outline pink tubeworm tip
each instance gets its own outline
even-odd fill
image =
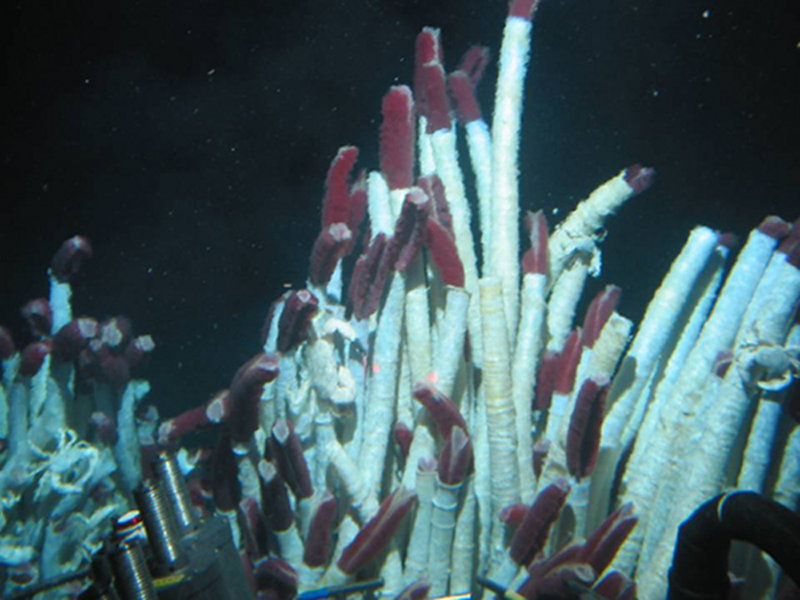
[[[791,225],[787,222],[777,216],[772,215],[765,218],[758,227],[758,231],[777,240],[781,240],[789,233]]]
[[[400,421],[395,423],[393,430],[393,434],[395,442],[400,450],[403,459],[407,458],[413,438],[413,431],[404,423]]]
[[[650,167],[644,167],[638,163],[629,167],[625,170],[624,177],[625,182],[630,186],[634,194],[640,194],[649,188],[653,183],[656,173],[655,169]]]
[[[431,214],[450,234],[453,237],[452,217],[449,210],[449,206],[445,194],[444,186],[438,175],[432,174],[424,176],[418,178],[418,186],[424,190],[428,198],[432,199]]]
[[[577,396],[574,409],[570,418],[566,446],[566,457],[567,467],[571,475],[579,479],[589,476],[596,465],[600,442],[601,429],[608,384],[607,380],[586,379],[583,383]]]
[[[67,282],[71,280],[74,275],[78,273],[84,261],[91,258],[93,252],[91,244],[85,236],[76,235],[63,243],[53,257],[50,268],[53,275],[61,282]]]
[[[132,325],[130,319],[124,316],[116,316],[108,319],[100,324],[98,335],[103,344],[113,352],[117,353],[122,351],[131,338],[132,332]]]
[[[277,357],[269,353],[261,352],[252,358],[239,368],[234,376],[230,387],[231,401],[231,410],[228,422],[233,440],[240,443],[249,441],[258,426],[258,408],[263,385],[275,379],[279,371],[278,367],[279,363]]]
[[[576,328],[569,336],[563,348],[559,354],[558,366],[554,381],[554,392],[562,394],[567,394],[572,390],[576,373],[582,350],[581,344],[582,332],[581,328]]]
[[[4,326],[0,326],[0,359],[6,360],[12,357],[16,352],[16,347],[10,330]]]
[[[474,45],[467,50],[460,60],[457,70],[466,74],[473,89],[480,83],[486,68],[490,60],[490,52],[487,46]]]
[[[606,323],[618,305],[621,295],[621,288],[614,285],[608,285],[599,293],[594,297],[586,313],[583,325],[582,344],[589,349],[593,347]]]
[[[333,223],[322,230],[316,239],[312,248],[309,271],[309,281],[314,285],[320,286],[328,283],[338,263],[352,245],[352,234],[348,226],[344,223]]]
[[[451,486],[460,485],[472,470],[473,460],[473,451],[471,442],[465,430],[455,424],[450,430],[450,434],[440,454],[438,465],[438,477],[441,482]]]
[[[395,600],[425,600],[428,596],[431,584],[425,578],[412,583],[402,590],[395,598]]]
[[[426,238],[426,244],[432,260],[439,272],[439,276],[443,283],[455,287],[464,287],[465,281],[464,269],[456,247],[455,241],[449,232],[435,219],[429,217],[427,221]]]
[[[528,505],[521,503],[516,503],[504,507],[500,512],[498,517],[500,521],[507,525],[518,526],[522,523],[529,509]]]
[[[448,76],[448,86],[455,102],[456,113],[461,123],[465,124],[482,119],[482,114],[471,82],[468,75],[462,71],[455,71]]]
[[[22,351],[19,368],[19,374],[25,377],[32,377],[38,373],[43,363],[45,358],[52,350],[52,343],[47,340],[29,343]]]
[[[407,85],[391,86],[389,91],[384,97],[382,103],[382,121],[380,131],[380,167],[385,177],[390,189],[409,188],[413,183],[413,178],[415,143],[415,127],[414,104],[411,90]]]
[[[555,384],[556,376],[560,367],[560,354],[553,351],[546,351],[542,357],[540,362],[536,379],[535,389],[534,408],[540,411],[544,411],[549,409],[551,402]]]
[[[564,479],[559,479],[538,493],[526,514],[522,522],[516,530],[510,543],[509,555],[517,564],[524,566],[530,563],[537,554],[543,549],[549,535],[550,530],[557,520],[571,488]]]
[[[148,334],[144,334],[136,337],[131,340],[125,350],[125,356],[129,363],[131,369],[135,371],[140,369],[146,365],[156,346],[152,336]]]
[[[300,440],[286,420],[280,418],[273,426],[269,443],[272,457],[276,462],[279,472],[293,493],[298,498],[306,498],[314,494],[307,465]]]
[[[49,336],[51,334],[52,320],[52,312],[47,298],[37,298],[28,301],[20,309],[21,315],[28,325],[32,335],[37,338]]]
[[[422,65],[421,74],[427,105],[427,119],[426,133],[431,134],[438,131],[451,129],[451,109],[448,97],[444,70],[441,63],[434,61]]]
[[[539,4],[539,0],[511,0],[508,13],[508,17],[514,17],[528,20],[532,20],[534,14]]]
[[[465,433],[468,429],[466,423],[458,408],[450,397],[442,393],[432,384],[421,382],[414,386],[413,395],[426,409],[435,423],[440,434],[444,440],[449,440],[453,426],[459,426]]]
[[[336,498],[327,489],[316,509],[311,521],[305,541],[303,561],[306,565],[313,567],[320,567],[327,564],[331,551],[333,526],[337,512],[337,505]]]
[[[344,146],[339,149],[330,166],[326,178],[326,192],[323,200],[322,217],[322,228],[334,223],[341,222],[347,222],[349,211],[349,180],[359,153],[358,148],[354,146]]]
[[[288,530],[294,521],[294,515],[285,482],[281,477],[277,467],[272,461],[261,459],[257,468],[261,482],[262,505],[267,513],[268,520],[273,531],[279,532]]]
[[[412,507],[416,499],[416,493],[401,486],[382,502],[377,513],[359,532],[354,539],[344,550],[337,564],[340,570],[348,574],[354,574],[375,559],[392,538],[405,516]]]
[[[98,328],[98,324],[96,320],[90,317],[80,317],[71,321],[62,327],[53,337],[53,346],[54,354],[59,360],[66,361],[72,361],[76,360],[83,349],[87,348],[90,342],[97,334]]]
[[[306,339],[310,322],[318,307],[318,300],[311,292],[305,289],[292,292],[285,302],[278,324],[278,336],[276,346],[277,352],[286,353],[298,345]]]
[[[531,273],[547,275],[549,270],[549,251],[548,247],[549,235],[547,221],[542,209],[535,212],[527,211],[524,221],[525,227],[529,234],[530,248],[523,254],[522,263],[523,273]]]

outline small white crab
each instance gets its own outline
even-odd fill
[[[740,350],[739,365],[739,372],[746,383],[756,386],[763,391],[774,392],[786,389],[794,379],[800,375],[800,346],[782,346],[760,341],[743,344]]]

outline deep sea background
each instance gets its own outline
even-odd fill
[[[486,44],[496,57],[506,9],[505,0],[331,1],[175,0],[5,2],[0,23],[3,50],[2,95],[6,107],[0,115],[0,321],[11,327],[20,345],[28,341],[17,310],[27,299],[47,294],[46,267],[61,241],[79,232],[91,238],[96,253],[76,283],[74,312],[99,317],[126,313],[140,333],[152,333],[158,346],[149,370],[151,397],[165,417],[198,403],[228,383],[237,366],[258,350],[258,334],[270,302],[288,286],[303,286],[310,248],[318,228],[322,187],[328,163],[341,144],[359,145],[362,166],[377,167],[377,130],[381,97],[390,84],[411,82],[414,36],[424,24],[442,27],[447,66],[451,69],[471,43]],[[794,0],[764,2],[543,0],[536,19],[523,127],[521,193],[523,208],[567,209],[623,167],[639,161],[659,170],[655,186],[612,219],[604,249],[604,275],[591,289],[611,281],[624,287],[620,312],[637,320],[692,225],[703,224],[743,236],[768,213],[795,220],[800,211],[800,3]],[[485,114],[492,112],[494,65],[479,88]]]

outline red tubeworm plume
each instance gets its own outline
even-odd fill
[[[549,409],[551,402],[554,389],[556,376],[560,367],[560,357],[559,353],[552,351],[546,351],[543,356],[540,362],[536,379],[536,386],[534,404],[534,409],[542,411]]]
[[[433,218],[429,218],[427,222],[426,245],[430,253],[431,259],[438,269],[440,278],[445,285],[464,287],[464,269],[455,244],[455,240],[445,228]]]
[[[548,246],[549,236],[546,218],[542,210],[534,212],[528,211],[523,222],[529,235],[530,247],[523,255],[522,260],[522,264],[523,274],[531,273],[547,275],[549,271],[549,253]]]
[[[571,598],[576,597],[573,590],[583,588],[588,588],[594,580],[596,575],[590,566],[583,563],[565,562],[552,568],[540,577],[536,578],[530,577],[521,587],[519,591],[525,598]]]
[[[230,385],[231,405],[231,410],[228,422],[233,442],[244,443],[250,440],[253,434],[258,427],[258,408],[262,389],[264,384],[275,379],[278,374],[278,359],[272,354],[261,352],[245,363],[235,374]]]
[[[291,503],[285,483],[279,474],[277,466],[271,461],[260,459],[258,466],[258,471],[261,483],[261,489],[262,505],[266,511],[269,524],[273,531],[280,532],[288,530],[294,521],[294,514],[291,507]]]
[[[465,430],[456,425],[451,428],[449,436],[440,454],[438,465],[438,478],[442,483],[453,486],[461,484],[472,470],[473,460],[473,451],[470,439]]]
[[[314,285],[322,286],[328,283],[338,263],[351,246],[353,236],[351,231],[345,223],[333,223],[322,230],[316,239],[312,248],[309,271],[309,281]]]
[[[318,300],[309,290],[301,289],[291,293],[285,303],[278,322],[278,334],[276,348],[281,353],[288,352],[306,339],[310,322],[318,307]]]
[[[83,236],[77,235],[65,241],[53,257],[50,268],[52,275],[58,280],[62,282],[68,282],[77,274],[85,260],[91,258],[92,254],[92,247],[88,239]]]
[[[428,118],[429,110],[427,97],[422,74],[424,65],[434,61],[442,62],[443,59],[440,34],[440,30],[432,27],[425,27],[418,35],[416,39],[415,48],[414,95],[417,113],[422,116]]]
[[[358,156],[358,149],[354,146],[344,146],[339,149],[329,168],[326,180],[326,192],[323,200],[322,219],[322,229],[334,223],[348,223],[350,207],[350,186],[349,179]]]
[[[71,321],[59,329],[53,337],[53,346],[54,354],[59,360],[66,361],[73,361],[77,359],[82,350],[88,347],[89,343],[97,334],[98,328],[98,324],[96,320],[90,317],[80,317]]]
[[[28,325],[33,337],[40,338],[46,337],[51,334],[52,322],[52,313],[50,305],[46,298],[38,298],[28,301],[21,309],[21,314]]]
[[[601,380],[587,379],[583,383],[577,396],[574,409],[570,418],[566,444],[566,457],[567,467],[571,475],[577,478],[584,478],[592,473],[596,464],[599,448],[605,400],[609,385],[606,379]]]
[[[228,389],[216,392],[207,402],[202,405],[184,412],[177,416],[162,422],[158,429],[158,443],[162,445],[173,443],[185,435],[222,422],[226,420],[230,413],[230,397]]]
[[[428,593],[430,589],[430,583],[426,580],[418,580],[404,588],[396,597],[395,600],[424,600],[428,597]]]
[[[580,328],[576,328],[570,335],[559,355],[558,367],[554,381],[554,392],[562,394],[568,394],[573,388],[576,373],[582,350],[580,342],[582,335]]]
[[[596,295],[590,304],[585,316],[583,327],[582,344],[589,348],[593,347],[603,328],[614,311],[615,311],[620,299],[622,289],[614,285],[608,285],[604,290]]]
[[[402,85],[391,87],[389,91],[384,97],[382,103],[382,120],[380,132],[380,167],[391,190],[411,187],[413,180],[415,137],[415,124],[414,107],[412,93],[409,87]]]
[[[109,416],[100,411],[96,411],[91,414],[89,421],[91,427],[98,441],[109,446],[114,445],[118,439],[118,434],[115,422]]]
[[[503,508],[498,515],[499,520],[505,524],[513,526],[519,526],[522,522],[527,514],[529,507],[523,503],[514,503]]]
[[[625,169],[624,180],[630,186],[634,194],[639,194],[647,190],[652,184],[655,178],[656,173],[655,169],[648,167],[644,167],[640,164],[635,164]]]
[[[279,472],[286,483],[298,499],[310,497],[313,491],[308,468],[300,441],[287,421],[280,419],[273,426],[269,442],[270,456],[275,462]]]
[[[489,60],[489,52],[487,48],[482,46],[472,46],[464,55],[461,60],[458,69],[448,76],[448,86],[456,105],[456,112],[460,122],[465,124],[482,119],[481,110],[475,94],[475,88],[480,81]]]
[[[16,352],[16,347],[10,330],[4,326],[0,326],[0,359],[5,360],[11,358]]]
[[[287,561],[278,557],[267,557],[256,561],[253,566],[253,574],[257,590],[265,595],[259,595],[258,598],[268,598],[278,600],[289,600],[296,596],[298,579],[296,571]]]
[[[588,538],[580,548],[580,560],[589,564],[593,567],[596,573],[602,573],[611,563],[627,537],[638,522],[638,518],[633,515],[633,507],[632,503],[626,503],[609,515],[604,521]]]
[[[509,6],[508,16],[520,18],[528,20],[532,20],[534,14],[537,8],[538,8],[539,0],[512,0]]]
[[[413,392],[414,398],[425,407],[433,420],[442,438],[446,440],[450,438],[451,431],[454,426],[460,427],[465,433],[468,429],[466,423],[458,408],[450,397],[440,392],[433,384],[421,382],[415,385]]]
[[[466,74],[472,87],[476,87],[481,81],[486,68],[490,60],[490,52],[488,47],[483,46],[473,45],[465,52],[460,61],[457,70]]]
[[[635,600],[636,585],[632,580],[618,571],[611,570],[599,582],[594,584],[591,588],[601,597],[616,600]]]
[[[453,237],[453,229],[452,220],[445,194],[444,186],[439,176],[434,174],[419,177],[417,185],[424,190],[426,194],[432,201],[430,209],[430,215]]]
[[[528,564],[542,549],[548,537],[550,529],[557,520],[566,500],[570,487],[565,480],[560,479],[548,486],[537,495],[525,517],[515,532],[510,544],[509,555],[516,563],[523,566]]]
[[[432,61],[422,65],[420,74],[427,106],[427,133],[431,134],[437,131],[447,130],[451,129],[451,110],[443,66],[439,61]]]
[[[269,533],[265,517],[258,502],[253,497],[243,497],[240,501],[238,507],[238,512],[239,520],[242,524],[242,532],[247,552],[249,556],[261,556],[266,554],[269,550]]]
[[[388,269],[382,269],[382,257],[387,245],[387,239],[383,232],[373,238],[365,254],[360,257],[356,262],[348,289],[348,299],[353,315],[357,319],[365,319],[377,310],[382,292],[388,273]]]
[[[304,545],[304,553],[303,562],[312,567],[322,567],[327,563],[331,553],[333,526],[337,511],[337,505],[336,498],[327,489],[316,509],[311,521]]]
[[[401,454],[404,459],[408,457],[410,446],[413,440],[413,432],[406,424],[400,421],[396,421],[393,431],[394,439],[398,446]]]
[[[775,216],[767,216],[758,227],[758,230],[762,233],[771,237],[774,239],[779,240],[783,239],[789,232],[791,225],[779,217]]]
[[[21,354],[21,358],[19,368],[19,374],[25,377],[32,377],[38,373],[43,363],[45,358],[52,351],[52,343],[48,340],[31,343],[24,348]]]
[[[354,574],[376,558],[389,542],[416,500],[415,493],[402,486],[382,502],[377,514],[364,525],[354,539],[344,550],[337,564],[340,570],[350,575]]]
[[[388,260],[392,261],[392,269],[399,271],[405,271],[414,259],[425,241],[426,223],[428,218],[430,203],[428,198],[424,191],[419,188],[413,188],[407,193],[399,216],[395,226],[395,230],[386,253]]]

